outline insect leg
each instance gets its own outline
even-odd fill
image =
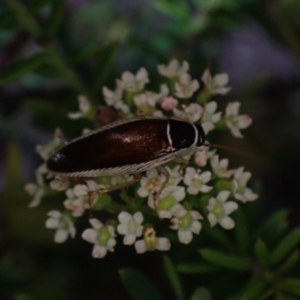
[[[162,192],[166,186],[170,178],[170,175],[167,169],[163,166],[159,166],[157,169],[166,177],[164,182],[163,182],[161,186],[157,192],[154,197],[154,202],[156,206],[156,201],[159,197]]]
[[[181,156],[175,156],[174,161],[180,164],[180,167],[178,171],[179,174],[182,175],[181,172],[183,170],[189,165],[189,161],[184,158]]]

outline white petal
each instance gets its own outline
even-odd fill
[[[237,203],[232,201],[227,201],[229,202],[224,203],[223,207],[224,209],[224,213],[227,215],[231,214],[234,211],[238,208],[238,204]]]
[[[120,223],[124,223],[127,224],[132,218],[131,214],[130,214],[127,212],[124,211],[122,212],[118,215],[118,219]]]
[[[149,191],[144,188],[145,187],[140,187],[137,191],[137,193],[140,197],[145,198],[143,197],[148,197],[149,195]],[[148,180],[147,181],[148,183]]]
[[[74,112],[72,113],[73,112],[67,114],[68,118],[73,119],[75,120],[80,118],[84,116],[83,115],[82,112]]]
[[[179,241],[184,244],[189,244],[192,240],[192,233],[191,231],[183,230],[179,230],[178,233]]]
[[[194,220],[203,219],[202,215],[197,211],[193,210],[194,211],[190,211],[190,215],[192,216]]]
[[[201,174],[200,176],[203,182],[203,183],[207,183],[211,178],[211,173],[212,172],[206,171],[202,173]]]
[[[172,215],[171,211],[167,211],[165,210],[163,211],[158,211],[158,214],[161,219],[169,219],[173,216]]]
[[[212,79],[209,69],[207,68],[204,72],[201,78],[205,85],[207,86],[211,85]]]
[[[240,129],[244,129],[248,127],[252,124],[252,119],[247,115],[240,115],[237,119],[237,127]]]
[[[116,240],[114,238],[110,238],[108,242],[107,243],[107,249],[112,252],[114,251],[114,248],[116,244]]]
[[[206,193],[212,190],[213,187],[208,186],[206,185],[202,185],[200,189],[200,190],[202,193]]]
[[[135,245],[136,252],[140,254],[146,252],[147,250],[146,245],[144,240],[140,240],[136,242],[135,241],[134,247]]]
[[[245,198],[249,201],[253,201],[257,199],[258,197],[258,195],[253,193],[251,189],[247,188],[245,188],[245,192],[244,194]]]
[[[188,187],[187,192],[190,194],[194,195],[198,194],[199,190],[193,187]]]
[[[209,213],[207,217],[210,223],[211,228],[212,227],[216,225],[218,221],[217,220],[217,219],[213,213]]]
[[[123,240],[124,245],[131,245],[135,242],[136,238],[136,236],[132,234],[129,234],[125,235],[125,236]]]
[[[228,198],[230,194],[230,192],[225,190],[220,192],[219,192],[217,196],[217,199],[224,203]]]
[[[92,256],[95,258],[103,258],[106,254],[107,253],[107,249],[105,247],[97,245],[94,245],[92,253]]]
[[[62,243],[66,240],[68,236],[68,232],[67,231],[62,229],[58,229],[55,234],[55,235],[54,239],[55,243]]]
[[[201,124],[201,125],[205,133],[206,134],[207,134],[215,128],[215,127],[212,122],[207,122],[207,121]]]
[[[144,219],[143,216],[141,212],[136,212],[133,216],[134,220],[139,224],[143,224],[142,223]]]
[[[192,232],[196,234],[199,234],[201,230],[202,226],[200,222],[199,221],[195,221],[192,223],[191,230]]]
[[[227,73],[219,73],[221,74],[216,74],[213,79],[213,83],[217,85],[218,86],[225,86],[227,85],[229,81],[229,77]]]
[[[94,219],[89,219],[89,223],[91,224],[93,228],[97,230],[101,228],[102,226],[103,228],[103,224],[97,219],[93,218]]]
[[[166,238],[157,238],[156,241],[156,249],[160,251],[166,251],[170,250],[171,246],[171,245],[170,241]]]
[[[30,208],[38,206],[40,204],[41,200],[44,195],[44,191],[45,190],[42,189],[38,190],[38,191],[31,202],[30,202],[29,206]]]
[[[122,235],[126,235],[128,232],[128,225],[123,223],[121,225],[120,223],[117,227],[117,232]]]
[[[243,173],[244,169],[244,167],[239,167],[239,168],[235,170],[234,178],[238,180],[240,179]]]
[[[45,227],[49,229],[55,229],[59,227],[59,223],[60,223],[58,219],[50,218],[46,220],[46,222]]]
[[[215,207],[216,201],[216,199],[214,198],[210,198],[208,204],[206,208],[208,208],[206,209],[210,211]]]
[[[50,211],[47,213],[47,217],[48,216],[55,219],[59,219],[62,215],[62,213],[58,211],[54,210]]]
[[[185,188],[180,186],[177,186],[176,190],[173,193],[173,195],[176,200],[176,201],[180,202],[181,201],[185,198],[186,194],[185,192]]]
[[[244,172],[241,176],[239,182],[241,186],[246,186],[247,182],[249,181],[251,177],[251,173],[249,172]]]
[[[82,234],[82,238],[88,242],[93,243],[97,242],[96,241],[96,240],[98,233],[96,230],[89,228],[90,229],[86,229]]]
[[[237,116],[239,111],[240,103],[238,102],[234,102],[232,103],[228,103],[227,107],[226,108],[226,115],[229,116]]]
[[[219,221],[220,224],[223,228],[228,230],[233,228],[235,225],[235,223],[232,218],[231,218],[227,216],[226,216]]]

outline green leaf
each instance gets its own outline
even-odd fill
[[[43,62],[44,58],[44,54],[43,53],[41,54],[37,54],[29,58],[22,60],[11,65],[2,70],[0,74],[0,85],[3,85],[15,80],[19,78],[26,73],[35,69]]]
[[[200,287],[201,288],[197,288],[190,299],[191,300],[211,300],[212,298],[210,293],[207,289]]]
[[[242,293],[238,299],[249,300],[255,300],[260,299],[260,297],[267,289],[268,284],[259,277],[252,277],[249,281],[242,289],[243,292]]]
[[[160,11],[171,16],[180,21],[184,21],[189,19],[190,17],[190,12],[187,3],[183,1],[179,1],[159,0],[155,2],[155,8]]]
[[[283,225],[281,224],[286,224],[286,220],[288,215],[288,210],[280,210],[272,215],[262,226],[259,231],[260,231],[260,235],[265,233],[266,234],[273,231],[274,229],[275,228],[280,227]]]
[[[296,279],[290,278],[285,280],[283,284],[283,288],[284,290],[294,294],[295,295],[300,296],[300,279]]]
[[[43,27],[43,35],[45,35],[48,37],[54,36],[57,32],[59,28],[62,21],[63,15],[63,6],[65,3],[65,1],[63,0],[54,0],[53,2],[52,0],[52,5],[51,12],[48,18],[46,23]]]
[[[180,264],[177,266],[177,270],[180,272],[190,274],[206,273],[210,273],[214,272],[219,269],[219,267],[214,265],[203,262],[196,262],[192,263],[186,263]]]
[[[297,248],[291,255],[283,264],[278,271],[279,274],[283,274],[286,273],[296,265],[299,260],[299,251]]]
[[[163,256],[164,266],[164,268],[165,270],[173,291],[175,295],[176,299],[181,300],[185,299],[183,291],[181,285],[180,279],[172,262],[167,256]]]
[[[11,1],[7,1],[7,3],[13,11],[19,25],[23,30],[27,30],[30,34],[36,38],[39,37],[40,33],[41,33],[41,29],[35,19],[27,8],[21,1],[15,0],[9,0]]]
[[[299,243],[300,237],[300,228],[294,230],[285,237],[274,250],[271,254],[271,264],[273,265],[277,263],[281,260]]]
[[[249,260],[247,258],[234,256],[235,255],[226,254],[222,252],[216,250],[206,249],[202,249],[200,252],[204,259],[216,265],[221,266],[228,269],[240,271],[250,271],[251,269],[251,264]]]
[[[218,243],[221,247],[228,248],[228,244],[229,246],[231,243],[230,239],[229,239],[226,231],[218,227],[211,228],[207,223],[203,223],[202,231],[206,234],[213,240]]]
[[[254,250],[256,258],[258,259],[259,263],[262,267],[267,268],[270,264],[270,254],[268,249],[266,245],[262,239],[258,239],[255,244],[254,246]]]
[[[232,215],[235,221],[236,225],[234,228],[234,232],[237,243],[238,246],[241,251],[241,252],[245,253],[249,247],[249,243],[250,241],[249,237],[250,235],[247,224],[246,217],[242,209],[238,209]]]
[[[280,293],[280,294],[275,295],[275,300],[299,300],[299,298],[295,296],[293,296],[289,294],[284,293]]]
[[[139,271],[134,269],[127,269],[119,271],[123,285],[131,296],[133,300],[152,300],[154,299],[163,300],[158,290],[157,289],[149,279],[149,278]]]

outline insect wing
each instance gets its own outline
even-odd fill
[[[73,173],[91,170],[114,168],[118,168],[129,165],[135,165],[150,162],[173,152],[173,148],[170,146],[167,135],[168,119],[138,119],[134,121],[122,123],[114,127],[112,126],[105,130],[101,131],[95,131],[88,134],[85,138],[77,139],[65,146],[50,158],[47,164],[49,170],[60,173]]]

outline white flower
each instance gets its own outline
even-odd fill
[[[227,107],[226,108],[226,114],[225,118],[227,127],[229,128],[232,134],[236,137],[242,138],[243,136],[240,131],[240,129],[244,129],[250,126],[252,122],[252,120],[249,116],[245,115],[238,115],[239,111],[240,103],[238,102],[234,102],[232,103],[228,103]]]
[[[217,108],[217,103],[213,101],[206,104],[204,113],[203,118],[203,123],[200,125],[203,127],[205,134],[207,134],[215,128],[214,123],[216,123],[220,121],[221,115],[222,114],[221,112],[215,113],[215,112]]]
[[[197,211],[188,211],[183,208],[181,209],[176,211],[175,214],[175,218],[172,219],[170,228],[176,230],[178,230],[178,237],[180,242],[186,244],[190,243],[192,240],[193,234],[191,233],[198,234],[199,234],[202,227],[201,223],[197,220],[202,219],[202,218],[201,214]]]
[[[39,205],[43,196],[44,196],[45,192],[45,186],[43,176],[47,173],[47,169],[45,164],[43,164],[36,170],[35,174],[36,178],[36,183],[37,184],[33,183],[26,184],[24,188],[29,195],[31,198],[32,196],[32,201],[30,202],[29,207],[35,207]]]
[[[107,251],[111,251],[112,252],[114,251],[114,247],[116,244],[114,229],[114,227],[109,225],[104,226],[98,219],[90,219],[89,221],[93,228],[86,229],[82,234],[82,238],[88,242],[95,244],[93,248],[92,255],[95,258],[102,258],[106,255]]]
[[[79,107],[79,112],[68,113],[68,117],[71,119],[78,119],[84,117],[88,117],[91,112],[91,106],[87,97],[83,95],[79,95],[78,97]]]
[[[180,98],[189,98],[193,95],[195,91],[199,89],[200,86],[198,81],[196,79],[192,80],[192,78],[189,74],[185,73],[179,77],[179,82],[176,82],[175,85],[175,91],[176,89],[175,95]]]
[[[235,211],[238,207],[237,203],[230,201],[226,202],[231,192],[227,191],[223,191],[219,192],[216,198],[210,198],[208,203],[207,208],[210,213],[208,215],[208,219],[212,228],[214,226],[218,223],[225,229],[231,229],[234,227],[235,223],[232,218],[228,217],[228,215]]]
[[[181,209],[182,206],[178,203],[184,199],[186,194],[185,192],[185,188],[180,186],[167,186],[162,192],[159,197],[160,198],[156,200],[156,204],[154,201],[154,197],[149,197],[148,202],[148,204],[151,208],[156,209],[157,213],[160,218],[171,218],[178,209]]]
[[[141,187],[137,190],[137,194],[142,198],[147,197],[158,191],[161,186],[162,182],[163,184],[163,180],[162,176],[159,175],[157,170],[155,169],[151,169],[146,172],[146,176],[143,176],[140,181],[140,183]]]
[[[87,185],[83,184],[78,184],[72,189],[66,191],[67,198],[64,202],[64,206],[69,210],[71,210],[74,217],[78,217],[82,215],[86,209],[90,209],[95,205],[98,200],[101,191],[105,190],[104,185],[98,185],[95,181],[91,180],[86,180]]]
[[[206,69],[201,78],[208,90],[210,94],[214,95],[215,94],[219,94],[224,95],[228,93],[231,89],[231,87],[226,87],[229,81],[229,77],[226,73],[216,74],[212,79],[209,69]]]
[[[171,246],[170,242],[167,238],[161,237],[160,238],[156,237],[156,233],[154,229],[150,224],[149,226],[145,227],[145,228],[143,232],[143,240],[139,240],[135,242],[135,247],[136,251],[140,254],[149,251],[159,250],[160,251],[167,251],[169,250]]]
[[[141,212],[138,212],[133,215],[134,216],[124,211],[118,215],[118,219],[120,223],[117,228],[118,233],[122,235],[125,235],[123,241],[124,245],[132,245],[136,240],[136,238],[141,236],[142,234],[143,228],[142,224],[143,220],[143,216]]]
[[[197,122],[200,119],[201,115],[202,109],[200,105],[196,103],[192,103],[187,106],[187,107],[184,105],[182,105],[183,111],[180,110],[176,108],[173,109],[174,116],[182,120],[185,120],[190,122],[193,123]]]
[[[164,65],[158,65],[158,72],[162,75],[169,78],[179,77],[183,74],[187,72],[189,68],[189,66],[188,62],[184,61],[183,62],[181,66],[178,61],[176,59],[172,59],[169,63],[168,66]]]
[[[173,186],[174,186],[178,185],[181,180],[183,179],[183,175],[179,172],[183,172],[181,171],[183,170],[179,171],[181,167],[180,165],[177,165],[172,169],[167,166],[166,167],[166,168],[168,172],[170,177],[168,181],[168,185]]]
[[[67,177],[63,176],[59,176],[57,175],[50,183],[50,187],[54,190],[61,191],[65,190],[69,187],[70,183],[70,179]]]
[[[159,100],[161,97],[161,95],[159,94],[154,93],[150,92],[146,92],[145,94],[141,94],[137,95],[134,97],[134,101],[137,107],[137,110],[136,115],[139,116],[152,116],[156,111],[156,107],[155,109],[156,104]]]
[[[244,172],[244,167],[241,167],[236,170],[235,169],[234,177],[232,182],[233,188],[233,194],[236,199],[241,201],[244,203],[249,201],[253,201],[257,199],[259,195],[254,194],[251,189],[246,187],[246,185],[248,181],[251,177],[251,173],[249,172]]]
[[[116,90],[114,91],[111,90],[106,87],[103,87],[102,91],[104,96],[104,99],[105,101],[108,106],[112,106],[116,109],[121,111],[126,115],[130,113],[130,109],[128,105],[125,104],[122,98],[123,96],[124,87],[124,83],[122,81],[118,80],[116,80]]]
[[[123,175],[113,176],[111,178],[111,182],[112,186],[122,185],[133,180],[134,179],[133,175],[129,175],[125,174],[127,175]]]
[[[198,194],[200,190],[202,193],[206,193],[210,191],[212,187],[206,185],[207,182],[210,181],[211,177],[211,172],[207,171],[205,171],[202,173],[200,173],[200,169],[197,173],[196,169],[195,169],[191,167],[187,167],[186,172],[184,178],[184,182],[188,187],[187,192],[194,195]]]
[[[54,241],[57,243],[62,243],[67,239],[69,234],[73,239],[75,236],[76,230],[73,223],[72,219],[67,215],[55,210],[48,212],[48,214],[46,214],[50,217],[46,220],[46,228],[51,229],[57,229],[55,234]]]
[[[206,166],[207,162],[207,160],[211,158],[216,152],[216,149],[214,149],[211,151],[209,151],[209,147],[205,146],[200,146],[202,147],[199,147],[197,151],[196,151],[194,155],[195,157],[195,162],[197,166],[201,167]]]
[[[213,172],[219,177],[222,178],[228,178],[232,176],[234,172],[234,170],[227,170],[229,162],[229,160],[227,159],[223,159],[219,161],[219,157],[218,155],[214,155],[211,159],[210,161]]]
[[[121,79],[125,90],[131,92],[138,92],[142,90],[144,88],[145,84],[149,82],[147,69],[146,71],[145,67],[138,70],[138,72],[134,75],[127,71],[122,74]]]
[[[52,141],[45,145],[37,145],[36,147],[36,151],[41,157],[44,161],[47,161],[50,156],[64,144],[63,135],[61,130],[60,129],[56,129],[54,132],[53,139]]]

